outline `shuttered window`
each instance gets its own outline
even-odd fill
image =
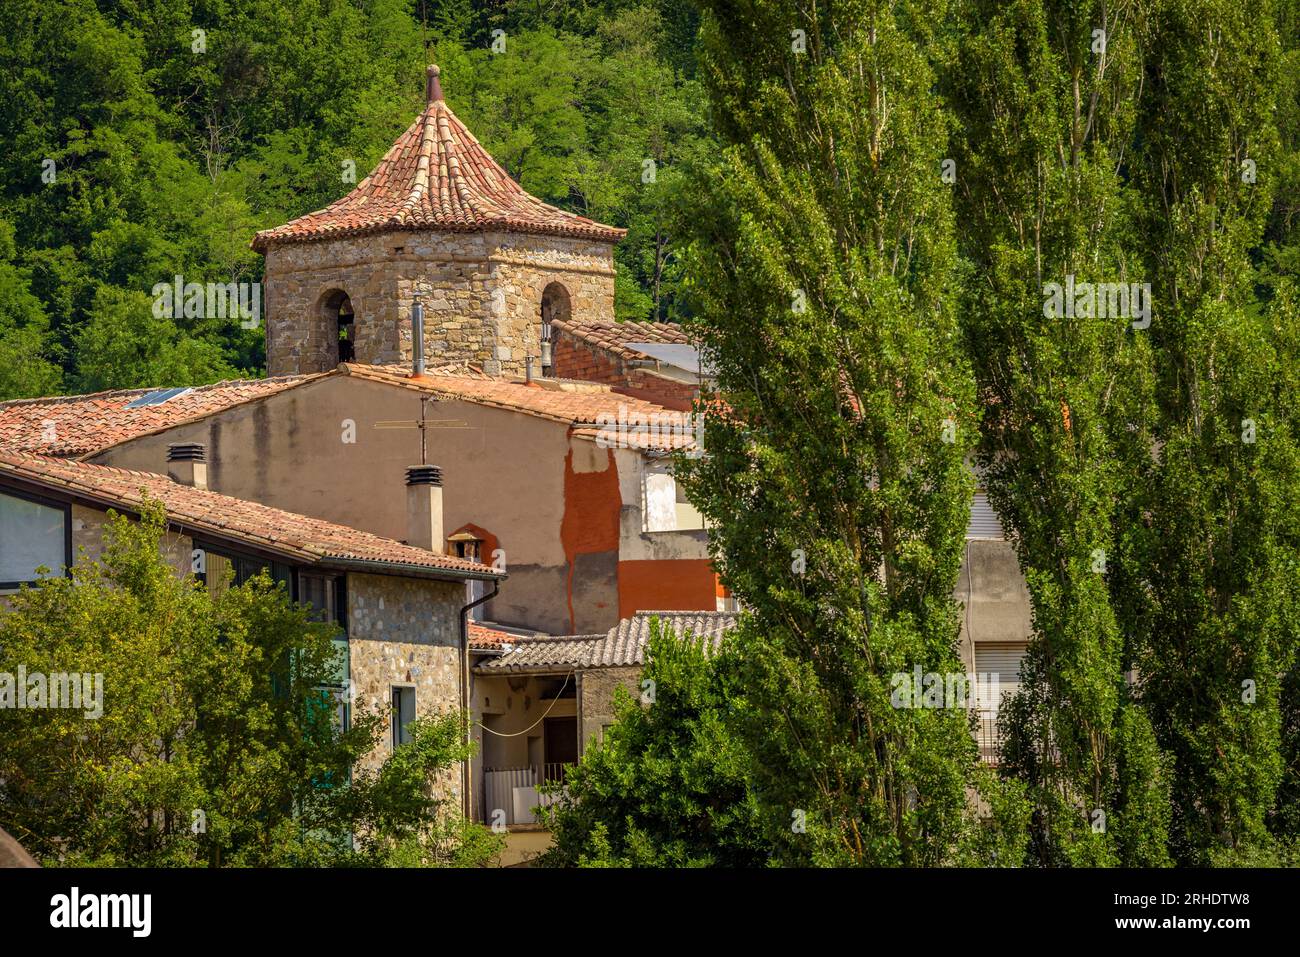
[[[1002,743],[996,716],[1005,696],[1017,692],[1021,686],[1020,670],[1027,646],[1026,642],[975,642],[974,657],[976,676],[974,683],[979,719],[976,732],[981,761],[994,766],[999,763]]]
[[[1027,646],[1025,642],[976,642],[974,646],[975,658],[975,671],[983,676],[996,674],[998,678],[993,690],[994,701],[979,703],[982,708],[994,707],[1001,702],[1005,693],[1015,694],[1021,686],[1020,675],[1020,668]]]
[[[988,500],[986,493],[982,491],[977,491],[974,496],[966,536],[967,540],[1002,540],[1004,536],[1002,527],[998,518]]]

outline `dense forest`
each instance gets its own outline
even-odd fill
[[[194,384],[262,372],[263,332],[232,321],[156,317],[149,290],[179,274],[195,282],[259,282],[263,261],[247,245],[255,232],[324,206],[344,194],[369,171],[422,107],[424,65],[438,62],[449,104],[504,167],[532,193],[557,205],[630,230],[618,249],[617,312],[622,319],[673,316],[681,275],[669,222],[687,167],[712,149],[692,57],[699,18],[689,0],[611,0],[587,3],[445,0],[5,0],[0,21],[0,399],[133,386]]]

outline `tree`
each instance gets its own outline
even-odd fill
[[[706,456],[679,467],[689,493],[710,523],[710,544],[724,581],[749,612],[734,635],[742,675],[736,684],[735,721],[753,756],[752,787],[776,861],[797,864],[930,865],[956,862],[972,819],[966,789],[973,780],[977,748],[960,707],[899,707],[890,699],[895,674],[961,675],[958,609],[953,597],[973,485],[964,461],[974,440],[973,382],[961,352],[953,294],[957,274],[950,201],[940,175],[949,128],[932,90],[947,14],[942,4],[856,2],[823,9],[792,3],[704,3],[700,70],[726,150],[689,210],[691,328],[716,370],[721,402],[707,403]]]
[[[14,230],[10,223],[0,218],[0,400],[41,396],[55,394],[61,381],[60,369],[48,358],[53,349],[47,319],[42,303],[31,291],[31,271],[15,264]]]
[[[564,798],[546,810],[555,843],[542,861],[553,866],[751,867],[763,865],[769,852],[759,832],[756,807],[747,785],[749,758],[730,726],[730,711],[738,697],[736,662],[727,651],[711,656],[696,637],[661,631],[658,621],[652,621],[641,682],[654,696],[646,705],[617,688],[616,719],[598,746],[588,747],[579,764],[569,770],[564,783]]]
[[[1152,40],[1141,104],[1143,134],[1132,155],[1133,176],[1140,195],[1146,269],[1158,292],[1151,326],[1155,387],[1150,429],[1152,454],[1144,455],[1126,546],[1126,625],[1136,640],[1143,698],[1161,745],[1174,757],[1172,841],[1178,860],[1194,865],[1269,850],[1276,835],[1294,840],[1294,817],[1278,807],[1279,789],[1294,791],[1297,767],[1284,765],[1282,698],[1300,646],[1300,404],[1293,373],[1300,358],[1300,323],[1294,277],[1279,277],[1261,302],[1251,257],[1260,258],[1269,218],[1276,215],[1275,191],[1292,180],[1294,155],[1281,153],[1277,119],[1292,116],[1294,86],[1279,79],[1284,60],[1276,24],[1285,5],[1212,3],[1194,9],[1171,2],[1154,4]]]
[[[963,255],[971,263],[963,312],[968,351],[975,366],[983,410],[977,459],[981,479],[1017,552],[1031,596],[1033,635],[1024,664],[1022,699],[1001,712],[1004,771],[1028,784],[1035,809],[1031,860],[1040,864],[1149,865],[1165,862],[1164,760],[1124,679],[1132,659],[1107,584],[1124,558],[1115,531],[1133,482],[1123,465],[1147,449],[1149,347],[1143,331],[1143,277],[1122,167],[1135,130],[1133,101],[1141,88],[1144,20],[1141,6],[1027,1],[1009,4],[975,2],[967,6],[956,64],[947,75],[947,93],[962,127],[953,150]]]
[[[0,708],[0,821],[47,865],[120,866],[246,866],[479,863],[496,853],[498,842],[481,827],[468,824],[429,787],[434,776],[467,756],[455,714],[415,722],[412,742],[397,748],[380,769],[353,773],[353,767],[378,744],[384,722],[378,714],[358,708],[346,730],[336,721],[339,660],[332,627],[313,623],[265,574],[216,596],[172,568],[178,540],[165,531],[160,507],[148,503],[140,523],[112,516],[102,559],[79,558],[71,578],[50,577],[10,598],[11,609],[0,617],[0,644],[7,667],[33,675],[79,674],[93,676],[81,710]]]

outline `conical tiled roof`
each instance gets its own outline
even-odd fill
[[[327,239],[403,229],[429,229],[470,232],[494,229],[577,237],[612,242],[622,239],[627,230],[610,227],[544,203],[523,190],[492,157],[448,107],[442,95],[437,66],[428,67],[426,108],[391,148],[372,173],[351,192],[324,209],[304,215],[284,225],[257,233],[251,246],[262,253],[272,244]]]

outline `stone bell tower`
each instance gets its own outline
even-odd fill
[[[425,109],[364,181],[332,205],[256,235],[251,246],[264,255],[268,375],[327,371],[342,361],[379,364],[411,362],[412,306],[418,298],[424,304],[425,356],[429,365],[466,360],[492,374],[523,376],[527,357],[540,358],[544,318],[614,320],[614,245],[626,232],[550,206],[524,191],[487,152],[445,103],[437,65],[427,68]]]

